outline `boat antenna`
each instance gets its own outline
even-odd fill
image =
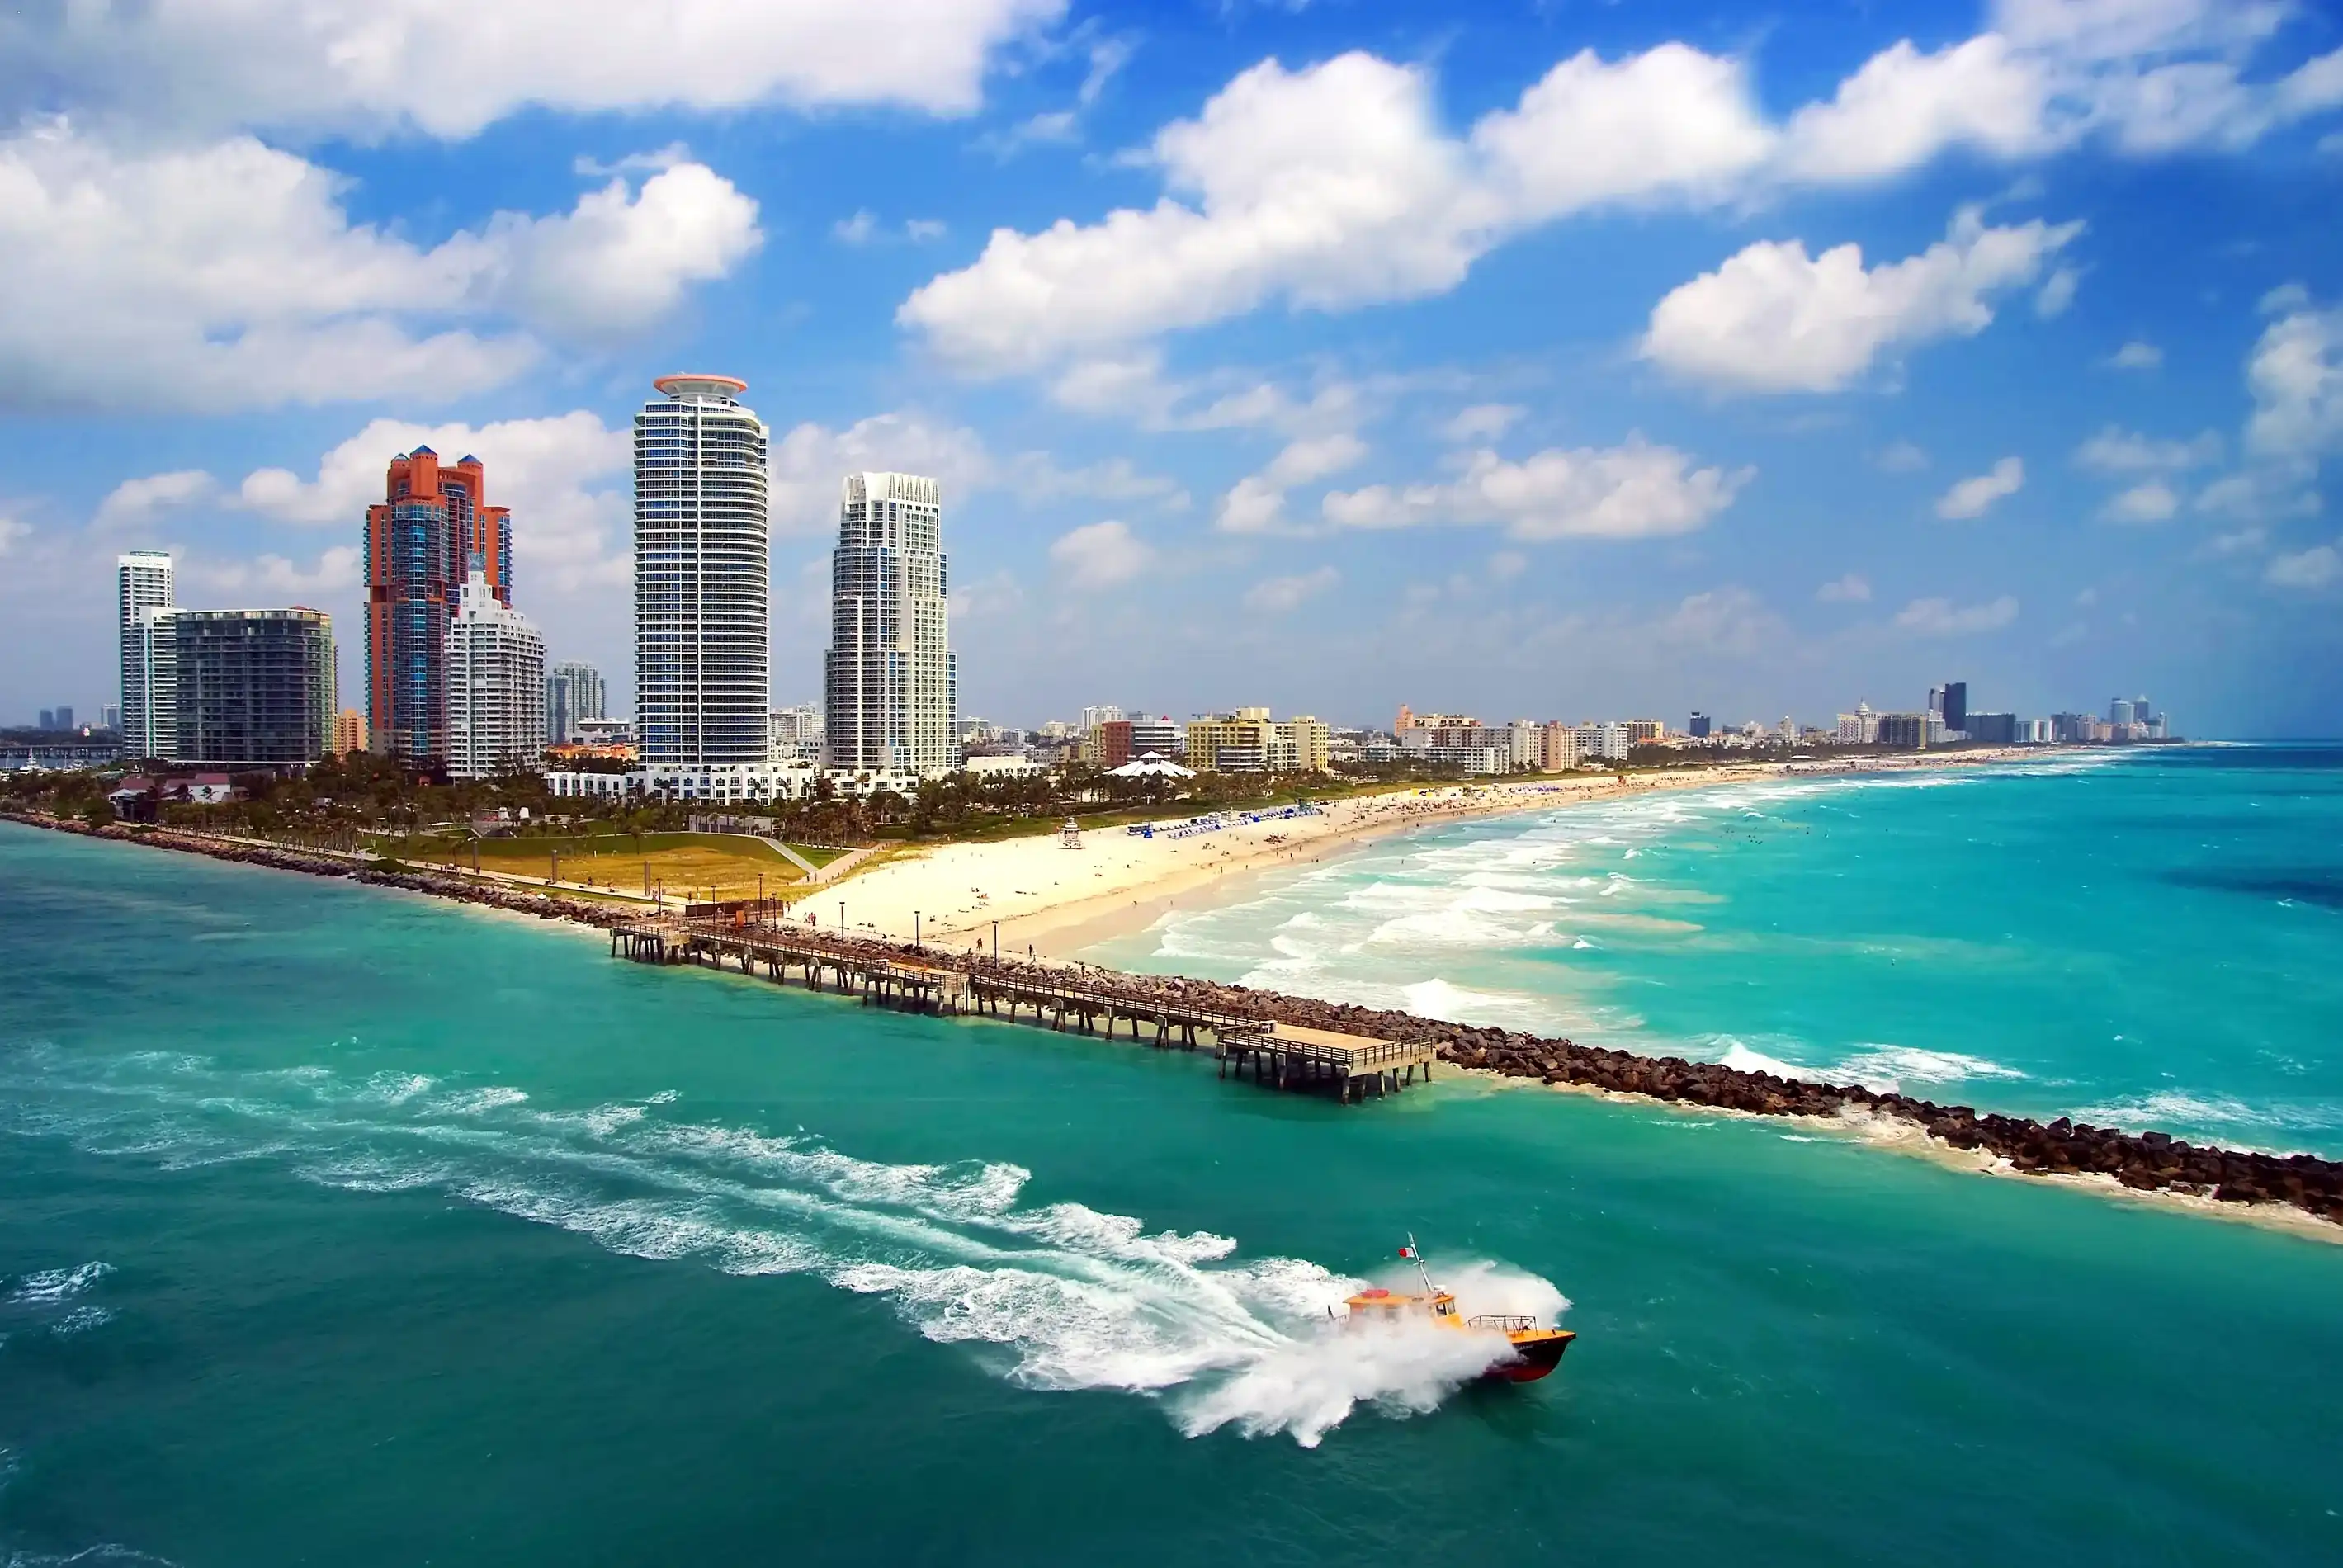
[[[1438,1289],[1431,1280],[1421,1255],[1421,1251],[1412,1232],[1408,1232],[1406,1247],[1403,1251],[1403,1256],[1413,1262],[1428,1294],[1438,1294]]]

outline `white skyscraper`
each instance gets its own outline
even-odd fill
[[[489,778],[531,767],[538,759],[546,736],[544,645],[541,637],[524,616],[498,602],[480,568],[469,572],[447,634],[448,774],[457,779]]]
[[[647,404],[635,420],[635,536],[637,724],[640,760],[648,769],[692,770],[766,763],[769,678],[768,463],[769,433],[755,413],[736,401],[747,383],[722,376],[677,375],[653,382],[665,398]]]
[[[957,733],[956,661],[949,648],[947,562],[940,545],[940,493],[935,479],[896,473],[855,473],[843,481],[839,546],[833,555],[832,640],[825,659],[825,750],[831,768],[922,774],[956,768],[961,759]]]
[[[174,716],[169,638],[153,636],[152,621],[157,613],[168,612],[175,605],[174,562],[168,552],[143,550],[123,554],[116,559],[121,694],[121,723],[126,748],[133,757],[169,758],[173,739]]]

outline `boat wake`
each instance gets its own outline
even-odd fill
[[[673,1092],[579,1110],[549,1109],[512,1086],[444,1085],[417,1073],[352,1078],[316,1067],[261,1073],[222,1069],[198,1057],[147,1051],[90,1064],[39,1046],[0,1055],[0,1131],[64,1137],[90,1153],[151,1160],[168,1169],[264,1161],[318,1185],[367,1193],[422,1190],[585,1237],[615,1254],[696,1264],[732,1275],[806,1274],[890,1304],[900,1319],[933,1342],[971,1347],[988,1370],[1027,1388],[1127,1391],[1157,1401],[1183,1433],[1284,1434],[1310,1447],[1362,1407],[1391,1417],[1427,1412],[1509,1352],[1503,1339],[1403,1324],[1388,1332],[1332,1332],[1328,1320],[1363,1282],[1295,1258],[1239,1259],[1236,1241],[1207,1232],[1150,1231],[1141,1221],[1071,1202],[1029,1202],[1030,1171],[1001,1161],[893,1164],[857,1158],[807,1132],[785,1137],[688,1117]],[[1488,1263],[1450,1262],[1443,1274],[1470,1312],[1555,1313],[1567,1304],[1547,1282]]]

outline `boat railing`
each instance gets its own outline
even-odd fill
[[[1505,1332],[1531,1331],[1538,1328],[1538,1321],[1533,1316],[1498,1315],[1476,1315],[1467,1318],[1466,1322],[1468,1328]]]

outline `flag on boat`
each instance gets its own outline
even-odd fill
[[[1413,1260],[1419,1256],[1416,1250],[1413,1245],[1402,1246],[1399,1251],[1399,1256],[1403,1259]]]

